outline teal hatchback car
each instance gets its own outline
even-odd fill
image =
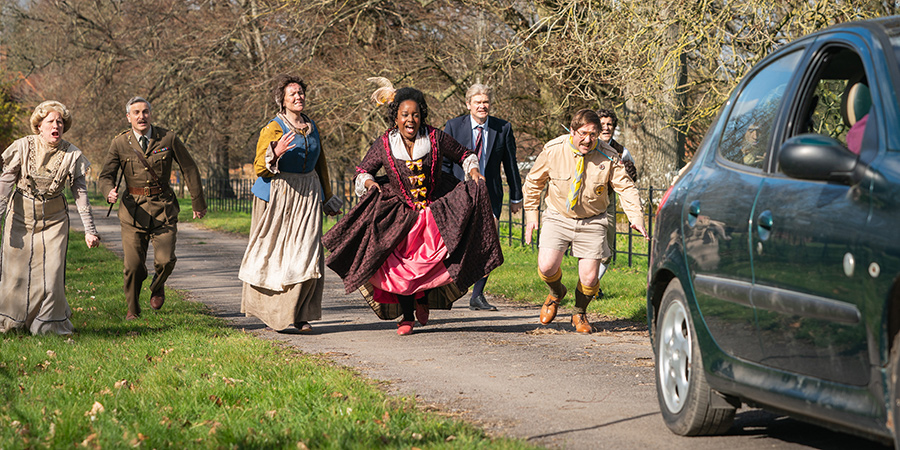
[[[738,408],[746,403],[898,445],[900,418],[900,138],[900,17],[838,25],[787,44],[762,60],[744,77],[710,128],[695,157],[666,194],[659,209],[648,277],[647,312],[655,354],[657,392],[662,415],[669,428],[680,436],[726,433]]]

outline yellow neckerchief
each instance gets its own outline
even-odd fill
[[[570,211],[573,210],[577,202],[583,183],[583,179],[585,171],[585,165],[584,156],[597,149],[598,142],[595,138],[593,142],[593,147],[586,153],[582,153],[574,143],[571,134],[567,140],[568,146],[578,158],[576,160],[575,174],[573,178],[567,200],[567,206]]]

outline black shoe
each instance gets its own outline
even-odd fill
[[[470,300],[469,310],[480,310],[497,311],[496,307],[488,303],[483,295],[477,295],[479,296],[473,296]]]
[[[595,300],[599,300],[603,298],[604,296],[602,289],[598,289],[598,291],[596,295],[594,297]]]

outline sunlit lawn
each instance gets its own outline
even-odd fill
[[[73,337],[37,336],[13,332],[0,337],[0,449],[29,448],[271,448],[523,448],[527,446],[519,441],[491,439],[470,425],[421,411],[414,399],[389,397],[375,384],[350,371],[226,326],[221,320],[211,316],[202,304],[185,301],[171,290],[162,311],[145,310],[140,321],[123,321],[126,309],[122,291],[121,261],[105,248],[86,250],[82,235],[71,234],[67,265],[66,293],[71,306],[76,333]],[[148,295],[145,288],[141,301],[146,305]]]

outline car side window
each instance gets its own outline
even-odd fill
[[[805,85],[812,87],[801,98],[802,106],[799,124],[794,134],[815,133],[831,137],[839,141],[855,153],[859,154],[863,133],[868,125],[868,116],[872,103],[867,78],[862,61],[856,52],[846,47],[834,46],[821,52],[819,68],[811,82]]]
[[[798,50],[779,58],[754,74],[752,79],[746,84],[736,99],[730,113],[717,150],[721,157],[735,163],[761,170],[772,136],[774,121],[787,85],[798,66],[803,50]]]

